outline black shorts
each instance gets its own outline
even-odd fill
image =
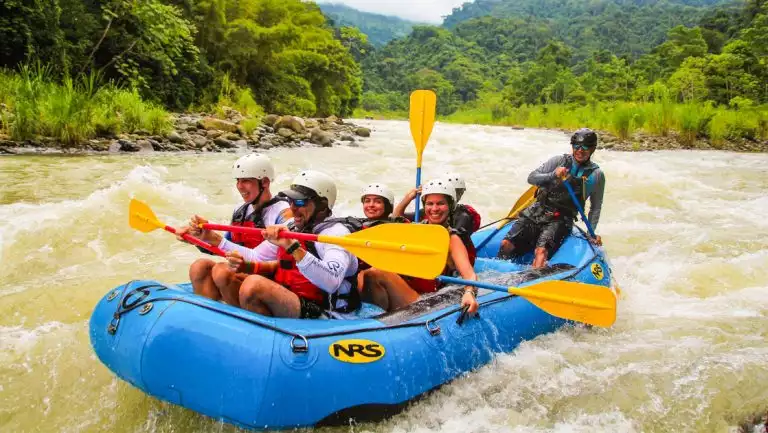
[[[522,215],[514,224],[504,239],[512,243],[514,248],[511,254],[514,256],[521,256],[531,251],[535,248],[547,248],[549,258],[558,249],[570,231],[571,225],[564,217],[548,217],[542,216],[532,219]]]
[[[299,297],[300,303],[300,319],[316,319],[320,317],[324,314],[324,308],[319,304],[314,301]]]

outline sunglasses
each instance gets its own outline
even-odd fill
[[[594,148],[593,146],[589,146],[584,144],[573,144],[572,147],[575,150],[581,150],[586,151],[590,150]]]
[[[290,205],[299,208],[307,206],[310,202],[312,200],[308,199],[293,199],[289,198],[288,200]]]

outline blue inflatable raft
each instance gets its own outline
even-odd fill
[[[548,315],[521,297],[485,290],[479,291],[480,315],[457,325],[462,287],[448,287],[403,309],[388,313],[366,304],[357,320],[302,320],[265,317],[194,295],[189,284],[169,285],[154,281],[136,280],[109,291],[97,304],[90,320],[90,341],[99,359],[119,377],[148,394],[225,422],[252,429],[278,429],[377,420],[393,415],[418,398],[462,374],[488,363],[497,353],[513,351],[521,342],[555,330],[567,321]],[[480,248],[476,267],[481,279],[509,286],[525,286],[541,280],[561,279],[610,286],[611,275],[601,249],[593,247],[575,227],[547,268],[534,271],[522,264],[490,259],[495,256],[506,230],[496,232],[489,230],[476,233],[472,239]]]

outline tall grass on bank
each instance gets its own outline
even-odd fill
[[[627,139],[635,133],[642,132],[653,135],[666,135],[673,131],[677,132],[683,141],[690,144],[698,138],[709,138],[717,145],[725,140],[748,139],[768,139],[768,106],[733,109],[724,107],[715,107],[710,103],[699,103],[677,104],[669,101],[651,102],[601,102],[585,105],[554,104],[514,107],[504,104],[500,99],[460,110],[443,119],[448,122],[572,129],[583,127],[606,130],[623,139]]]
[[[152,134],[163,134],[172,127],[169,114],[159,106],[143,101],[137,92],[118,88],[112,84],[99,87],[97,75],[80,76],[76,79],[66,77],[58,83],[53,79],[50,68],[38,65],[24,65],[16,73],[0,69],[0,102],[6,105],[0,111],[0,130],[10,135],[13,140],[22,141],[41,136],[52,137],[67,146],[73,146],[96,136],[116,135],[120,133],[144,130]]]
[[[248,125],[243,127],[250,133],[249,129],[255,129],[260,123],[260,119],[264,116],[265,112],[264,108],[256,102],[251,89],[247,87],[241,87],[231,80],[229,73],[224,73],[216,79],[214,83],[203,92],[202,100],[199,105],[196,105],[192,108],[204,111],[212,112],[214,116],[224,119],[228,117],[230,109],[234,109],[244,116]]]

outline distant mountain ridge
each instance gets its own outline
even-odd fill
[[[567,14],[569,19],[574,19],[586,13],[592,16],[599,15],[612,8],[624,9],[631,8],[657,8],[661,9],[689,7],[694,8],[705,8],[724,3],[739,3],[732,0],[475,0],[453,9],[452,13],[444,18],[443,26],[451,28],[464,21],[485,16],[491,16],[499,18],[512,18],[529,16],[539,18],[564,18]]]
[[[663,42],[669,29],[678,25],[695,26],[716,5],[728,3],[743,4],[743,1],[721,0],[477,0],[457,8],[443,21],[443,27],[455,29],[474,20],[488,17],[521,20],[547,28],[551,35],[584,54],[598,50],[607,50],[620,56],[636,57],[646,53],[653,47]]]
[[[340,4],[332,4],[322,3],[318,5],[323,13],[333,21],[335,27],[343,27],[347,26],[356,27],[368,36],[369,42],[376,47],[380,47],[392,40],[401,38],[407,36],[411,32],[414,25],[419,25],[420,23],[405,20],[397,17],[365,12]]]

